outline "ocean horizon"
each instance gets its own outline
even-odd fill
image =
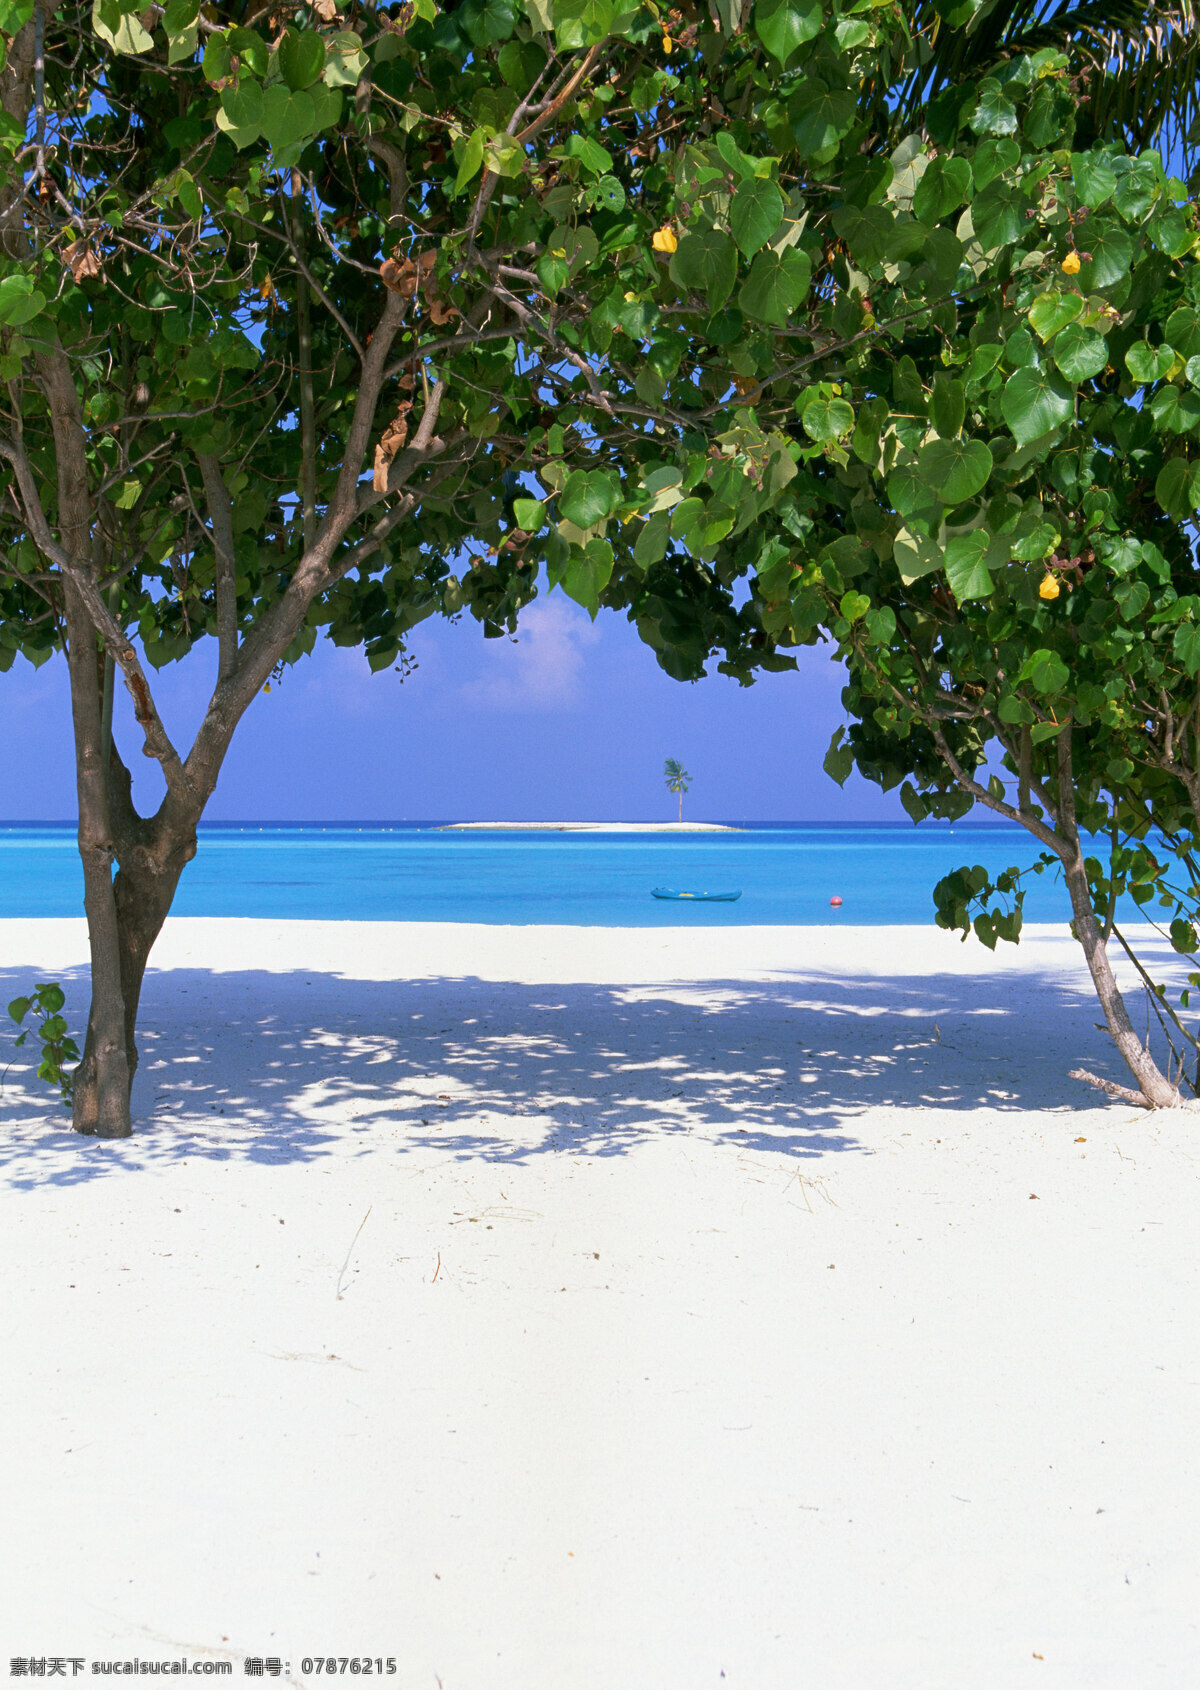
[[[1002,821],[945,823],[719,822],[733,832],[679,834],[662,822],[661,831],[605,832],[603,817],[585,833],[547,831],[547,823],[528,824],[536,831],[444,831],[453,821],[206,821],[200,825],[198,855],[182,877],[172,913],[183,916],[590,926],[933,925],[935,881],[959,866],[980,863],[993,872],[1034,863],[1039,848],[1022,829]],[[0,919],[80,916],[83,880],[75,848],[75,822],[0,822]],[[1067,923],[1070,913],[1062,878],[1052,870],[1029,881],[1024,920]],[[707,904],[655,899],[653,889],[741,893],[736,902]],[[1141,919],[1130,899],[1121,919]]]

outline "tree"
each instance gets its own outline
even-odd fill
[[[665,780],[668,791],[678,794],[679,800],[678,820],[682,823],[682,797],[689,789],[689,784],[692,778],[679,761],[667,758],[664,765]]]
[[[191,0],[148,11],[125,0],[59,8],[0,0],[4,169],[0,200],[0,456],[10,469],[0,535],[0,664],[65,651],[70,671],[93,996],[74,1104],[80,1131],[126,1134],[140,980],[239,719],[280,665],[299,660],[322,630],[388,669],[421,616],[467,609],[498,634],[534,593],[538,566],[588,610],[625,605],[668,673],[693,677],[715,650],[737,676],[795,664],[783,647],[837,633],[841,619],[885,632],[899,536],[976,522],[982,465],[996,493],[1021,486],[1031,418],[1054,419],[1073,383],[1006,314],[1030,279],[1089,242],[1081,299],[1106,301],[1145,248],[1181,295],[1195,239],[1182,189],[1151,159],[1066,154],[1078,104],[1066,57],[1048,48],[947,88],[930,105],[923,128],[889,144],[890,101],[921,58],[900,12],[782,0],[661,12],[654,0],[620,13],[612,0],[471,0],[442,12],[429,0],[209,15]],[[999,311],[996,346],[1025,387],[1047,366],[1020,424],[988,413],[1000,456],[957,415],[966,333]],[[216,652],[209,710],[190,750],[177,747],[154,699],[153,669]],[[113,699],[119,682],[166,792],[153,816],[135,812]],[[1093,356],[1109,316],[1083,304],[1074,335]],[[879,564],[879,598],[855,617],[854,581]],[[892,456],[885,475],[850,444],[874,438]]]
[[[667,178],[652,160],[661,136],[708,99],[698,82],[676,115],[656,103],[676,84],[653,5],[614,22],[610,11],[475,3],[439,14],[430,0],[390,7],[315,5],[215,20],[189,0],[149,13],[122,0],[51,10],[30,0],[0,0],[5,49],[0,202],[0,456],[9,468],[0,545],[0,667],[64,652],[69,665],[93,992],[83,1056],[74,1078],[75,1127],[107,1137],[128,1134],[141,980],[238,721],[280,666],[299,660],[322,630],[338,643],[363,643],[373,668],[390,668],[414,622],[467,609],[498,635],[533,594],[540,559],[594,612],[612,561],[602,530],[620,503],[619,477],[602,464],[586,423],[599,412],[611,428],[605,459],[651,446],[650,427],[679,431],[652,371],[637,383],[633,340],[606,398],[590,356],[654,315],[665,277],[653,243]],[[209,705],[191,749],[177,746],[154,698],[153,670],[184,658],[216,667]],[[142,751],[161,767],[166,795],[152,816],[135,811],[113,695],[126,690]],[[674,570],[663,591],[704,642],[726,610],[718,592],[683,594]],[[554,481],[559,526],[549,547],[531,543],[545,507],[522,494],[521,474],[537,466]]]
[[[893,320],[890,332],[869,332],[795,399],[800,424],[788,430],[801,471],[756,512],[752,541],[719,544],[707,554],[720,580],[752,576],[753,595],[723,666],[744,678],[792,647],[830,638],[851,672],[845,700],[855,723],[836,736],[826,768],[843,780],[853,765],[886,788],[899,785],[911,815],[961,816],[978,802],[1025,828],[1063,876],[1078,936],[1114,1041],[1138,1085],[1119,1094],[1158,1106],[1178,1101],[1178,1078],[1163,1072],[1135,1031],[1107,957],[1117,896],[1127,885],[1143,900],[1163,894],[1178,950],[1196,950],[1194,876],[1175,890],[1154,849],[1173,849],[1183,870],[1196,860],[1200,617],[1192,527],[1200,486],[1191,444],[1200,428],[1200,287],[1195,209],[1153,152],[1133,158],[1110,146],[1073,153],[1069,68],[1062,56],[1044,51],[933,102],[924,133],[864,168],[869,191],[831,196],[827,294],[832,329],[855,297]],[[964,868],[937,888],[941,923],[975,930],[988,944],[1020,932],[1020,876],[1015,869],[993,886],[982,870]],[[1109,866],[1090,852],[1086,836],[1106,832],[1114,845]],[[991,751],[1002,755],[1009,783],[985,766]],[[626,599],[638,616],[638,583],[630,577]]]

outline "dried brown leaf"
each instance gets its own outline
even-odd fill
[[[87,277],[103,277],[102,262],[88,240],[77,240],[63,249],[62,257],[70,269],[74,281],[78,283]]]
[[[393,460],[405,443],[408,430],[408,414],[412,408],[412,401],[408,400],[401,403],[393,420],[387,426],[375,451],[373,474],[373,490],[378,493],[386,493],[390,466]]]

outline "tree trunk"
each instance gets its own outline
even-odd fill
[[[1069,727],[1058,737],[1059,834],[1065,849],[1059,852],[1073,913],[1075,929],[1113,1042],[1134,1078],[1143,1097],[1153,1107],[1176,1107],[1181,1102],[1177,1088],[1164,1076],[1134,1027],[1109,962],[1106,942],[1092,906],[1082,848],[1075,819],[1071,734]]]
[[[680,789],[678,801],[678,820],[681,825],[682,819],[682,791]]]
[[[121,977],[119,922],[112,873],[116,850],[109,809],[102,725],[102,683],[95,630],[74,586],[67,580],[64,590],[79,813],[78,842],[83,874],[90,954],[92,998],[83,1055],[75,1072],[73,1116],[77,1132],[109,1138],[130,1136],[129,1104],[131,1080],[127,1054],[126,1023]]]

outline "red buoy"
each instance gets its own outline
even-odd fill
[[[830,905],[833,907],[838,907],[842,906],[843,901],[840,896],[833,896],[830,900]]]

